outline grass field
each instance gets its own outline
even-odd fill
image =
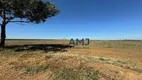
[[[142,80],[142,41],[122,40],[103,40],[91,40],[90,45],[85,47],[79,46],[69,46],[69,40],[24,40],[20,39],[22,40],[6,40],[6,45],[5,49],[0,49],[0,80]]]

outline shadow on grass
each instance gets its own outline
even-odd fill
[[[25,45],[15,45],[5,46],[5,49],[11,49],[16,51],[14,52],[27,51],[33,51],[42,50],[46,52],[51,52],[49,51],[58,52],[66,52],[67,50],[67,48],[72,48],[73,46],[66,45],[60,44],[27,44]]]

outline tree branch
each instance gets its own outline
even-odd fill
[[[19,22],[30,23],[30,21],[8,21],[11,22]]]
[[[9,17],[8,19],[7,17],[6,23],[8,23],[13,19],[15,18],[13,17]]]
[[[3,17],[3,13],[1,11],[0,16],[2,19]]]

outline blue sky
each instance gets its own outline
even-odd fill
[[[11,23],[7,25],[7,38],[19,38],[38,39],[57,39],[68,38],[68,39],[72,38],[76,39],[77,38],[83,39],[81,38],[100,39],[106,40],[125,39],[142,39],[142,0],[49,0],[53,3],[61,10],[60,14],[47,20],[45,23],[37,24],[22,24]]]

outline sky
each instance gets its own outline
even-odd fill
[[[51,2],[55,4],[56,7],[60,9],[60,14],[48,19],[45,23],[37,24],[25,24],[9,23],[6,28],[7,30],[7,38],[30,39],[62,39],[64,38],[69,39],[73,38],[74,39],[79,38],[77,39],[88,38],[98,40],[116,40],[129,39],[133,39],[142,40],[142,0],[50,0]]]

